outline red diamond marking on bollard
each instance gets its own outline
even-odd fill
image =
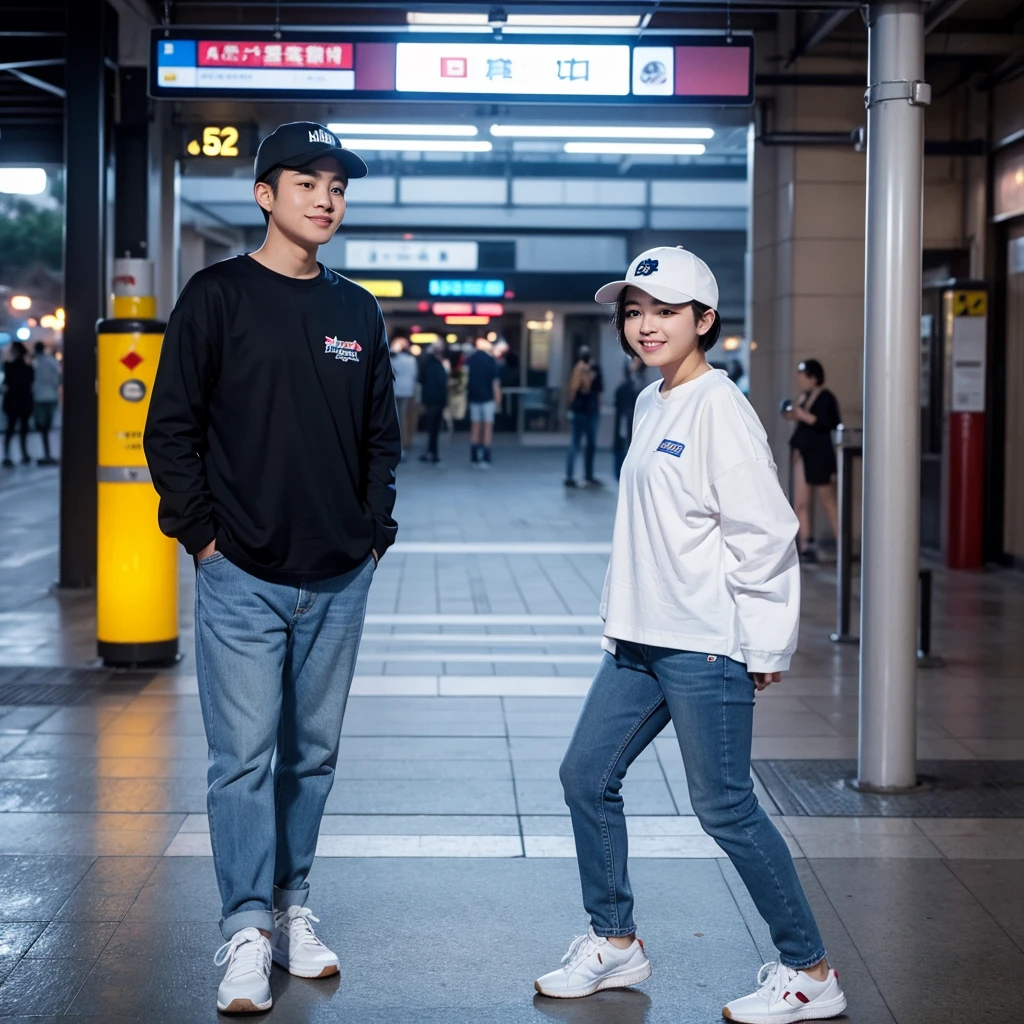
[[[143,360],[143,358],[133,351],[131,351],[119,360],[132,372]]]

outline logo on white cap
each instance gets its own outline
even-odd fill
[[[719,291],[716,279],[707,264],[682,246],[674,247],[663,246],[647,250],[633,260],[623,280],[610,282],[599,289],[595,297],[598,302],[609,303],[617,301],[623,290],[631,285],[640,288],[660,301],[671,304],[683,304],[694,301],[714,309],[718,307]]]

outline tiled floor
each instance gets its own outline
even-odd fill
[[[556,964],[570,937],[583,929],[571,831],[557,778],[558,763],[599,655],[597,607],[614,507],[614,489],[563,491],[557,451],[499,449],[492,473],[471,473],[458,446],[437,470],[411,462],[399,478],[401,541],[379,567],[312,886],[322,933],[342,954],[342,978],[308,983],[274,973],[275,1019],[290,1024],[348,1019],[358,1024],[494,1024],[545,1020],[659,1024],[714,1021],[724,1000],[748,989],[771,941],[732,868],[692,815],[679,748],[668,731],[638,759],[625,783],[638,918],[656,973],[641,991],[612,993],[564,1005],[533,996],[532,978]],[[43,704],[0,707],[0,1016],[14,1020],[178,1024],[214,1020],[218,907],[204,808],[205,747],[191,652],[191,565],[183,558],[180,585],[183,659],[177,669],[70,706]],[[789,843],[849,995],[852,1021],[957,1024],[980,1015],[1017,1016],[1013,981],[1024,968],[1024,818],[785,816],[757,779],[759,795]],[[919,673],[919,757],[933,762],[1024,760],[1024,696],[1017,652],[1024,613],[1024,577],[1010,573],[950,574],[936,570],[935,646],[947,665]],[[56,569],[56,473],[32,468],[0,476],[0,666],[86,666],[94,657],[92,595],[53,592]],[[857,650],[830,644],[835,575],[824,566],[807,571],[801,651],[785,681],[758,698],[754,758],[849,760],[857,756]]]

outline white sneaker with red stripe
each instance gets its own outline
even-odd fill
[[[587,933],[574,939],[562,961],[562,967],[539,978],[535,983],[536,990],[546,996],[556,998],[577,998],[587,996],[604,989],[630,987],[650,977],[652,970],[641,940],[635,939],[627,949],[619,949],[605,938],[597,936],[591,926]]]
[[[293,906],[282,911],[274,910],[275,925],[271,939],[272,956],[275,963],[289,971],[294,976],[306,978],[323,978],[339,973],[339,963],[337,955],[326,946],[315,934],[311,923],[320,921],[305,907]]]
[[[768,962],[760,969],[757,980],[758,988],[754,993],[731,1002],[722,1010],[724,1019],[745,1024],[785,1024],[798,1021],[827,1019],[843,1014],[848,1004],[839,982],[838,972],[832,969],[825,981],[817,981],[803,971],[798,971],[776,962]]]

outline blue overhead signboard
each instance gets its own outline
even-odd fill
[[[269,33],[153,29],[151,47],[150,89],[159,98],[224,98],[279,99],[341,97],[356,99],[400,99],[489,101],[497,98],[534,102],[642,103],[647,104],[749,104],[753,98],[753,37],[736,35],[730,43],[718,36],[646,36],[639,42],[630,37],[509,35],[497,42],[489,36],[394,33],[347,34],[325,32],[292,34],[282,40]]]

